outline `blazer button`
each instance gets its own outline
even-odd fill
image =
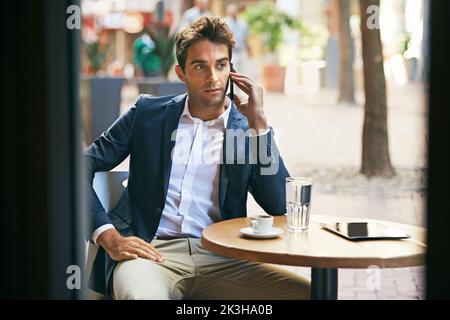
[[[154,213],[158,215],[161,214],[162,211],[161,208],[156,208],[154,211]]]

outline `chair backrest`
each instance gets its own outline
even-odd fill
[[[96,172],[93,183],[93,187],[106,211],[107,212],[116,205],[124,189],[125,189],[128,177],[128,171],[111,171],[107,172]]]

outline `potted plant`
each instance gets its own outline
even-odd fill
[[[175,61],[174,49],[175,41],[175,34],[170,35],[167,29],[163,28],[156,31],[156,35],[153,33],[154,45],[155,45],[153,54],[159,58],[160,64],[160,71],[158,76],[138,78],[137,83],[140,93],[148,93],[157,96],[183,94],[186,90],[184,83],[177,81],[168,81],[168,75]]]
[[[89,64],[88,68],[88,72],[92,74],[96,74],[100,69],[104,63],[107,57],[109,52],[110,44],[108,43],[103,43],[99,40],[95,40],[95,41],[91,43],[83,42],[83,46],[88,58]]]
[[[125,78],[107,76],[102,70],[110,52],[110,44],[108,35],[106,30],[103,30],[98,33],[94,30],[86,28],[83,35],[83,49],[87,57],[88,65],[85,69],[88,72],[80,77],[80,102],[83,121],[85,143],[88,145],[94,140],[114,122],[120,116],[121,89]]]
[[[284,12],[276,8],[275,3],[269,0],[265,0],[257,3],[258,4],[248,6],[243,14],[244,18],[247,22],[251,33],[259,36],[263,49],[266,55],[266,61],[263,67],[263,84],[266,90],[271,91],[280,91],[284,91],[285,67],[280,65],[279,60],[279,48],[282,43],[283,29],[287,27],[289,29],[302,31],[302,22],[290,16]]]
[[[321,86],[325,85],[325,70],[326,64],[324,60],[324,47],[326,46],[327,36],[327,32],[325,28],[321,26],[304,24],[302,28],[300,43],[300,48],[297,56],[300,63],[301,70],[302,88],[311,93],[317,92]]]
[[[155,53],[160,57],[161,61],[162,74],[166,79],[168,76],[168,74],[173,65],[175,61],[174,49],[175,43],[175,34],[170,35],[160,32],[156,37],[155,41],[156,45],[155,49]]]

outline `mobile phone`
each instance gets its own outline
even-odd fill
[[[229,78],[229,96],[231,101],[233,101],[234,97],[234,84],[230,76]],[[233,71],[234,71],[233,64],[234,63],[230,62],[230,70]]]

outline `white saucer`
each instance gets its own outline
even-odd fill
[[[240,231],[241,233],[248,237],[254,238],[265,239],[278,237],[280,235],[284,232],[284,230],[280,228],[273,227],[270,233],[265,233],[263,234],[259,233],[255,233],[251,227],[241,228]]]

